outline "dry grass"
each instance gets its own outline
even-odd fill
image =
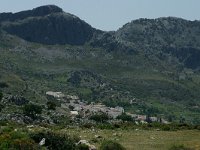
[[[113,140],[117,141],[123,145],[128,150],[168,150],[172,145],[177,144],[183,144],[188,147],[193,148],[196,150],[200,150],[200,131],[196,130],[175,131],[155,131],[137,130],[139,131],[133,130],[120,130],[122,129],[116,130],[105,130],[93,129],[95,130],[87,129],[82,129],[76,128],[78,129],[68,129],[61,131],[73,135],[80,135],[81,139],[85,139],[89,141],[93,139],[95,139],[95,135],[99,135],[108,140]],[[98,147],[101,142],[101,140],[100,139],[98,143],[92,143]]]

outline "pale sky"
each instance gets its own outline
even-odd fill
[[[56,5],[60,7],[65,11],[75,15],[82,19],[94,27],[99,29],[108,31],[112,30],[116,30],[128,22],[140,18],[151,18],[166,17],[170,16],[179,17],[190,20],[200,20],[200,0],[0,0],[0,12],[16,12],[20,11],[34,8],[43,5],[52,4]]]

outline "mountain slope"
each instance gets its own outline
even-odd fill
[[[6,94],[21,95],[33,102],[45,104],[47,100],[45,96],[45,91],[61,91],[67,94],[77,95],[83,100],[101,102],[109,106],[123,106],[126,110],[134,113],[156,115],[163,115],[167,118],[173,116],[176,121],[183,117],[189,122],[200,122],[200,98],[199,94],[200,90],[199,53],[200,23],[197,21],[189,21],[177,18],[139,19],[125,25],[117,31],[111,32],[105,32],[95,29],[77,17],[62,11],[62,9],[52,6],[43,6],[32,10],[16,13],[22,15],[10,14],[10,19],[3,14],[0,14],[1,21],[0,44],[0,61],[1,73],[0,80],[1,90]],[[134,99],[135,103],[129,104]]]
[[[12,14],[14,13],[1,13],[0,16],[0,22],[7,21],[13,21],[22,20],[29,17],[40,17],[48,15],[54,13],[62,13],[63,11],[62,9],[54,5],[46,5],[48,6],[44,6],[38,7],[32,10],[23,11],[16,13]]]
[[[77,17],[73,15],[64,12],[59,8],[55,6],[45,6],[41,7],[28,11],[12,14],[4,14],[0,15],[0,19],[2,27],[2,28],[10,34],[16,35],[28,41],[33,42],[47,44],[65,44],[78,45],[82,45],[91,39],[95,30],[89,25]]]
[[[189,21],[182,19],[178,18],[168,17],[169,18],[147,19],[140,19],[132,22],[125,25],[116,32],[116,36],[122,41],[129,42],[135,46],[138,46],[144,52],[148,54],[152,54],[161,59],[165,58],[169,55],[179,60],[179,62],[183,63],[184,67],[195,69],[198,69],[200,61],[193,56],[195,55],[198,57],[200,50],[200,21]],[[195,58],[195,61],[192,59]]]

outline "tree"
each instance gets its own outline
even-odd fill
[[[118,118],[115,119],[119,119],[123,121],[133,121],[133,118],[129,115],[128,115],[125,113],[122,114],[116,117]]]
[[[179,122],[181,124],[185,123],[186,120],[185,119],[183,116],[181,116]]]
[[[74,106],[70,105],[69,106],[70,111],[73,111],[74,110]]]
[[[37,114],[41,114],[42,112],[42,107],[38,105],[32,104],[28,104],[24,106],[23,111],[24,115],[26,115],[32,118],[33,119],[35,119],[37,116]]]
[[[0,101],[1,101],[3,97],[3,93],[1,91],[0,93]],[[0,106],[0,113],[4,107],[1,103]]]
[[[4,107],[4,105],[0,104],[0,113]]]
[[[146,118],[146,122],[148,123],[152,123],[152,121],[149,114],[148,114]]]
[[[0,101],[1,101],[3,97],[3,93],[1,91],[0,93]]]
[[[102,123],[108,120],[109,120],[109,116],[107,114],[103,113],[98,113],[100,114],[95,114],[90,117],[91,120],[93,120],[97,122],[101,122]]]
[[[47,103],[48,110],[55,110],[56,108],[56,104],[53,102],[50,101],[48,102]]]

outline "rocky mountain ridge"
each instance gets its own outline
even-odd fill
[[[63,44],[78,45],[82,45],[84,44],[91,39],[95,31],[95,29],[85,22],[77,17],[71,14],[63,12],[61,8],[57,7],[58,6],[46,5],[48,6],[43,6],[36,8],[32,10],[26,11],[21,12],[12,14],[13,13],[6,13],[0,14],[0,19],[1,25],[3,29],[4,30],[10,34],[19,36],[19,37],[31,42],[33,42],[45,44]]]

